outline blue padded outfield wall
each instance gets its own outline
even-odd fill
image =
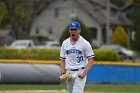
[[[117,84],[124,83],[140,83],[140,66],[132,66],[116,65],[109,65],[95,64],[91,69],[89,73],[88,74],[87,79],[87,83],[106,83],[104,84],[109,83],[119,83]]]

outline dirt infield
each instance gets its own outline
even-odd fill
[[[62,91],[54,90],[24,90],[26,91],[22,90],[15,90],[17,91],[14,90],[12,91],[0,91],[0,93],[67,93],[67,91],[63,90]],[[86,93],[127,93],[125,92],[83,92]]]

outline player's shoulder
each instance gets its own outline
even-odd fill
[[[88,42],[90,41],[88,41],[84,38],[81,36],[81,38],[82,42],[81,40],[83,47],[87,49],[88,47],[88,49],[92,47],[90,43]]]
[[[66,39],[61,43],[64,44],[65,44],[69,42],[70,38],[70,37]]]
[[[88,44],[90,44],[86,39],[81,36],[80,37],[83,43]]]

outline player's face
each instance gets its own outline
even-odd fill
[[[71,37],[77,39],[78,38],[80,34],[80,30],[78,29],[69,29],[70,35]]]

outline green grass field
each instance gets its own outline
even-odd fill
[[[90,91],[105,92],[127,92],[140,93],[140,85],[131,84],[127,85],[119,85],[107,84],[109,85],[104,84],[100,85],[102,84],[94,85],[96,84],[86,84],[85,91]],[[5,84],[7,85],[3,84],[0,84],[0,90],[62,90],[66,89],[66,86],[64,85],[43,85],[45,84],[41,85],[36,85],[20,84],[17,85],[13,84],[15,85],[11,84]]]

